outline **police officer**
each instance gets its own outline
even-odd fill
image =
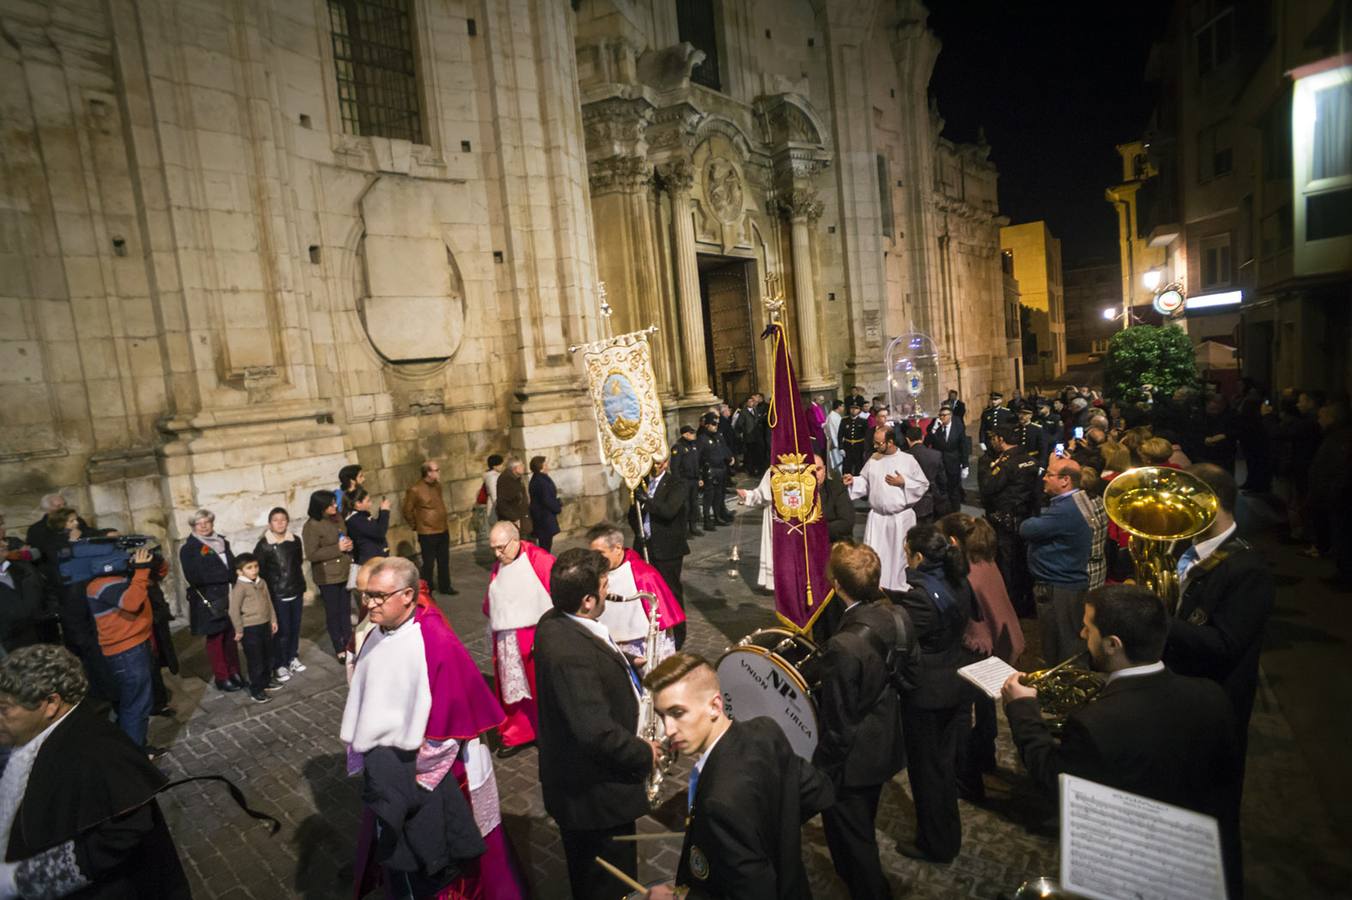
[[[725,489],[729,464],[733,456],[718,428],[718,413],[706,413],[701,420],[703,428],[697,442],[699,452],[700,480],[703,485],[703,526],[705,530],[712,530],[720,525],[731,524],[732,517],[726,506]]]
[[[989,432],[990,449],[982,458],[978,478],[983,507],[997,537],[997,564],[1004,578],[1011,602],[1021,615],[1032,615],[1031,587],[1023,542],[1018,533],[1019,524],[1033,512],[1039,493],[1038,460],[1018,446],[1013,427],[1001,424]]]
[[[1051,402],[1044,398],[1037,401],[1037,411],[1033,421],[1044,431],[1047,448],[1053,448],[1058,443],[1062,441],[1063,425],[1059,417],[1054,415]]]
[[[848,415],[841,423],[838,436],[838,443],[845,453],[842,469],[843,474],[858,475],[872,450],[872,435],[865,417],[859,415],[862,407],[853,396],[847,405]]]
[[[1017,422],[1014,427],[1015,441],[1020,449],[1034,456],[1038,461],[1039,468],[1045,470],[1047,466],[1051,447],[1042,428],[1033,421],[1033,405],[1029,402],[1025,401],[1016,404],[1014,408],[1017,418]]]
[[[979,429],[979,441],[983,452],[991,447],[989,436],[990,430],[999,425],[1015,425],[1015,414],[1003,405],[1004,400],[1003,394],[997,391],[992,391],[989,396],[989,405],[982,413]]]
[[[687,492],[687,511],[688,529],[690,536],[700,536],[704,533],[699,527],[701,503],[701,491],[703,487],[702,460],[703,455],[693,426],[685,425],[680,428],[680,438],[671,448],[671,467],[686,486]]]

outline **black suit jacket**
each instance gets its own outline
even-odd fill
[[[813,761],[837,786],[858,787],[881,785],[902,769],[907,761],[901,735],[901,702],[890,682],[884,659],[867,635],[850,625],[863,624],[878,635],[885,647],[896,646],[895,628],[892,614],[874,603],[858,603],[844,611],[837,629],[823,649],[824,674],[817,702],[821,718],[819,741]]]
[[[539,769],[545,807],[561,828],[574,830],[601,829],[629,823],[648,811],[644,782],[652,767],[651,747],[636,735],[639,704],[627,671],[628,663],[610,646],[558,610],[550,610],[538,622],[534,646],[538,710]]]
[[[924,445],[940,452],[943,456],[946,468],[951,472],[967,464],[970,454],[970,441],[965,432],[965,424],[955,418],[951,422],[948,436],[945,440],[942,425],[938,419],[934,420],[924,438]]]
[[[1120,678],[1107,685],[1096,700],[1072,712],[1065,722],[1059,744],[1052,738],[1035,699],[1017,700],[1005,706],[1015,744],[1032,779],[1049,791],[1055,791],[1062,772],[1217,817],[1232,895],[1242,884],[1239,865],[1239,794],[1241,773],[1235,721],[1223,691],[1209,680],[1178,675],[1165,669],[1161,673]]]
[[[917,516],[942,516],[948,512],[948,497],[949,489],[946,472],[947,466],[940,451],[919,444],[904,450],[915,458],[929,482],[929,488],[926,493],[914,506],[914,511]]]
[[[848,489],[839,477],[828,477],[821,486],[821,501],[823,514],[827,522],[831,543],[852,538],[856,521],[856,510],[849,496]]]
[[[698,780],[675,882],[690,888],[689,898],[725,898],[729,900],[811,900],[801,849],[801,824],[834,802],[834,790],[824,774],[794,754],[778,724],[766,717],[735,721],[710,752]]]
[[[1158,673],[1120,678],[1109,683],[1094,701],[1075,710],[1067,717],[1058,745],[1045,724],[1036,699],[1018,700],[1005,705],[1014,741],[1032,779],[1048,791],[1056,791],[1058,776],[1063,772],[1201,812],[1218,816],[1220,801],[1238,773],[1234,746],[1235,722],[1223,692],[1208,680],[1181,676],[1166,669]]]
[[[646,510],[650,519],[652,533],[646,544],[649,558],[653,560],[679,559],[689,554],[687,535],[687,513],[688,491],[685,483],[678,478],[674,472],[668,470],[659,483],[655,494],[649,496],[647,485],[641,486],[634,496],[640,510],[640,535],[642,511]]]
[[[1257,687],[1259,658],[1264,630],[1274,604],[1275,586],[1270,572],[1261,555],[1242,540],[1232,536],[1215,552],[1228,554],[1223,560],[1207,569],[1211,557],[1194,567],[1186,581],[1178,615],[1172,619],[1164,654],[1165,664],[1180,674],[1204,677],[1218,682],[1229,696],[1243,747]]]

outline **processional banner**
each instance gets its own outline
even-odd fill
[[[629,490],[633,491],[650,470],[655,461],[666,458],[670,454],[662,410],[657,394],[648,336],[655,329],[651,328],[577,347],[582,353],[597,424],[601,460],[622,478]]]
[[[830,550],[829,530],[822,511],[821,495],[814,469],[813,450],[806,412],[798,386],[783,324],[775,321],[766,330],[763,336],[772,341],[773,375],[768,422],[770,429],[770,474],[774,587],[777,616],[786,624],[801,632],[807,632],[833,597],[826,573]]]

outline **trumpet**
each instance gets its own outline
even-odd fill
[[[1086,650],[1067,659],[1050,668],[1030,672],[1020,677],[1020,683],[1037,689],[1039,704],[1052,732],[1060,732],[1068,715],[1075,709],[1094,700],[1102,689],[1104,682],[1100,675],[1090,670],[1071,665],[1088,654]]]

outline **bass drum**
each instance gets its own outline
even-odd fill
[[[766,715],[779,724],[795,753],[806,760],[811,760],[818,741],[818,717],[813,697],[820,684],[822,663],[819,650],[812,641],[788,629],[775,627],[756,631],[725,652],[716,666],[723,694],[724,707],[730,719],[745,719]]]

